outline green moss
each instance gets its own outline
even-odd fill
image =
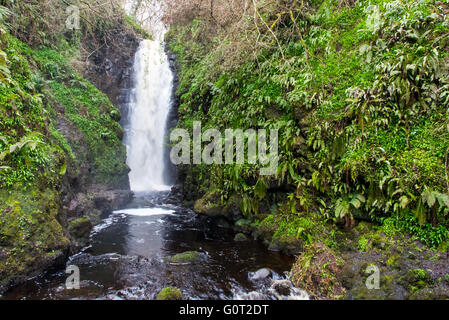
[[[194,263],[199,261],[200,257],[201,257],[199,252],[195,251],[189,251],[183,253],[177,254],[169,259],[169,262],[172,263],[177,264],[181,264]]]
[[[145,39],[151,39],[152,41],[153,37],[152,36],[148,31],[138,24],[132,16],[126,16],[126,23],[136,31],[139,35]]]
[[[195,202],[194,207],[195,212],[202,214],[213,216],[221,216],[223,212],[223,205],[220,200],[218,192],[214,190],[213,190],[211,191],[210,191],[204,196],[200,199]]]
[[[386,262],[386,265],[390,267],[399,267],[399,264],[402,258],[402,255],[398,254],[394,255],[391,255]]]
[[[169,287],[165,288],[158,294],[156,299],[159,300],[182,300],[183,295],[181,290],[178,289],[173,287]]]
[[[408,270],[406,275],[401,278],[400,280],[404,285],[409,287],[411,292],[413,292],[419,289],[427,287],[433,284],[433,280],[431,275],[429,271],[422,269],[412,269]]]
[[[65,236],[63,229],[58,220],[58,211],[57,194],[53,191],[48,189],[43,191],[34,189],[27,192],[18,191],[0,192],[0,238],[2,254],[0,260],[0,286],[6,284],[8,281],[17,276],[24,276],[30,271],[38,267],[49,263],[49,259],[56,256],[55,251],[60,253],[68,248],[70,242]]]
[[[368,238],[365,237],[367,236],[361,236],[358,241],[358,249],[363,252],[367,252],[369,249],[371,244]]]
[[[235,235],[234,240],[234,241],[241,242],[247,241],[248,239],[243,233],[239,233]]]

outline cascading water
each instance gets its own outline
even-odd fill
[[[168,60],[160,40],[143,40],[136,54],[134,65],[134,87],[129,107],[128,124],[125,133],[125,143],[127,147],[128,157],[127,163],[131,170],[129,177],[132,191],[166,190],[170,188],[166,184],[164,173],[165,162],[164,153],[166,142],[166,124],[171,102],[173,75],[170,69]]]
[[[134,85],[125,126],[125,142],[128,154],[128,164],[132,170],[129,177],[132,190],[139,193],[128,207],[113,213],[94,229],[90,238],[90,244],[79,253],[70,257],[66,264],[79,266],[81,274],[81,290],[65,290],[66,274],[64,269],[42,278],[32,278],[27,284],[18,287],[7,295],[7,299],[141,299],[154,299],[161,290],[169,285],[179,287],[186,299],[308,299],[307,293],[295,288],[282,273],[289,269],[293,261],[288,257],[267,250],[262,243],[251,239],[241,242],[233,241],[235,234],[212,219],[198,215],[182,205],[182,201],[171,196],[164,176],[166,148],[167,125],[171,103],[173,76],[161,42],[165,31],[159,17],[155,16],[156,22],[152,33],[156,41],[146,40],[142,41],[135,58],[134,69]],[[190,267],[169,262],[169,257],[187,251],[200,252],[200,263],[196,263]],[[163,2],[155,1],[156,8]]]

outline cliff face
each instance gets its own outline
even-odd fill
[[[120,125],[121,111],[126,114],[126,103],[131,84],[131,71],[135,52],[138,46],[141,32],[124,15],[114,24],[102,25],[100,16],[96,29],[51,35],[48,30],[42,30],[39,41],[20,36],[24,21],[20,28],[14,28],[15,21],[10,21],[8,27],[0,21],[0,173],[0,292],[51,266],[64,263],[67,256],[86,244],[92,227],[100,220],[101,215],[121,207],[132,198],[128,177],[129,169],[126,163],[126,148],[122,143],[123,131]],[[81,69],[73,60],[81,55],[80,50],[92,52]],[[10,10],[22,10],[20,4],[11,4]],[[103,46],[92,45],[101,41]]]
[[[103,46],[96,51],[92,46],[90,49],[95,50],[93,54],[89,57],[84,74],[85,77],[95,85],[98,89],[106,94],[114,105],[120,109],[122,121],[127,117],[127,107],[133,83],[132,76],[134,57],[139,45],[141,38],[134,33],[124,30],[116,30],[114,36],[119,41],[108,46]]]

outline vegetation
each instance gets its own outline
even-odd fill
[[[180,65],[180,81],[178,92],[181,101],[179,127],[190,129],[194,120],[202,121],[202,128],[279,129],[279,168],[275,179],[259,176],[259,165],[221,165],[187,168],[186,178],[199,197],[209,190],[219,190],[222,203],[235,194],[243,195],[242,210],[247,217],[257,221],[271,212],[276,216],[287,214],[292,221],[304,214],[323,221],[332,221],[352,228],[357,220],[369,220],[398,232],[407,232],[430,246],[437,247],[448,240],[449,183],[448,176],[449,127],[448,118],[449,97],[448,2],[432,0],[383,0],[369,1],[305,0],[301,1],[247,1],[238,3],[231,1],[213,5],[213,0],[195,12],[185,1],[175,1],[168,18],[173,24],[167,37]],[[225,3],[234,8],[235,15],[225,13]],[[299,223],[292,232],[299,233],[304,227]],[[274,209],[263,205],[268,202],[276,205]]]
[[[89,54],[101,45],[113,45],[113,33],[124,28],[137,35],[131,19],[125,17],[119,3],[112,1],[113,6],[97,14],[92,10],[85,9],[79,30],[67,30],[65,23],[68,4],[79,4],[81,9],[90,5],[80,1],[19,1],[0,1],[0,244],[0,289],[19,278],[48,265],[54,260],[66,254],[72,239],[70,232],[77,233],[82,222],[89,230],[89,224],[84,219],[72,221],[69,227],[62,202],[67,200],[67,194],[78,188],[77,180],[84,180],[111,188],[120,184],[120,176],[126,176],[129,170],[125,163],[126,151],[121,141],[123,133],[119,124],[120,112],[103,93],[82,77]]]
[[[181,290],[178,289],[173,287],[168,287],[166,288],[165,288],[158,294],[156,299],[159,300],[182,300],[182,295],[183,297]]]

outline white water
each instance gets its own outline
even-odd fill
[[[117,214],[122,214],[134,216],[140,216],[142,217],[167,215],[171,215],[175,213],[175,211],[161,208],[140,208],[136,209],[127,209],[115,211],[112,213]]]
[[[171,100],[173,75],[170,69],[168,59],[163,49],[161,40],[143,40],[137,52],[134,63],[134,87],[129,107],[128,122],[128,127],[125,133],[125,142],[128,154],[127,163],[131,170],[129,177],[132,191],[168,190],[170,187],[166,185],[164,177],[164,148],[167,142],[166,135],[166,126]],[[163,31],[158,38],[163,39]]]

